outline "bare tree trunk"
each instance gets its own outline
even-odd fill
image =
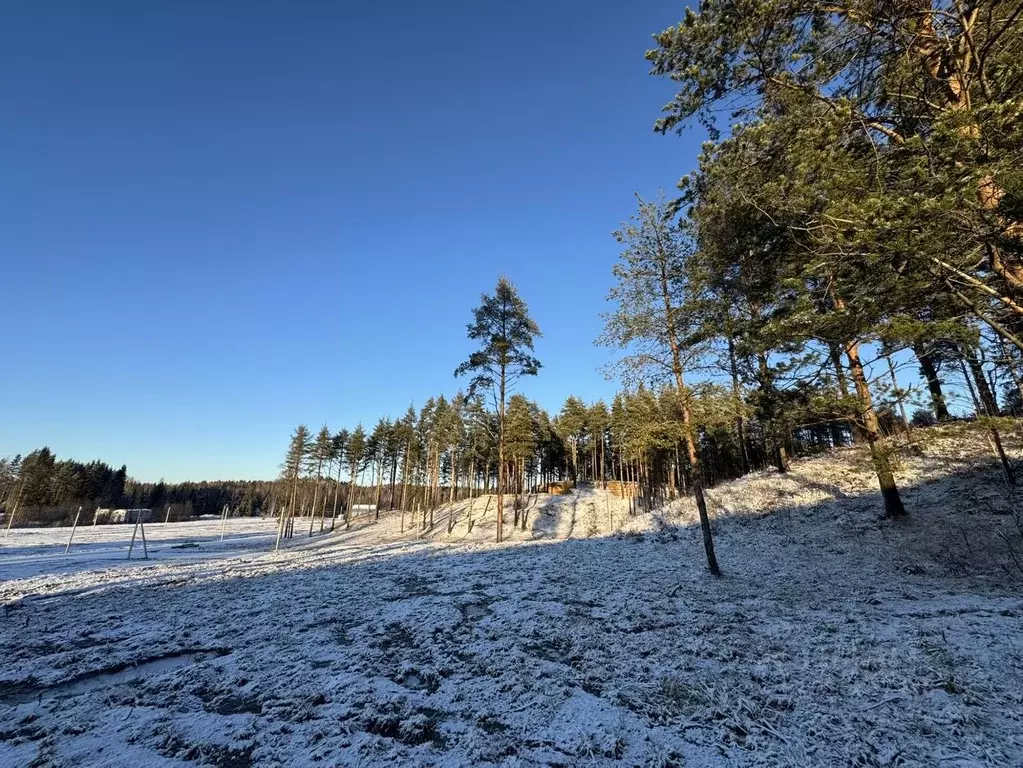
[[[322,459],[317,462],[316,478],[314,486],[314,494],[312,504],[310,510],[310,522],[308,536],[311,537],[313,532],[313,524],[315,519],[317,502],[319,497],[319,493],[322,475]]]
[[[454,504],[456,500],[457,496],[458,470],[458,455],[456,446],[451,446],[450,450],[451,456],[451,483],[449,491],[449,504]]]
[[[848,384],[843,364],[841,358],[841,352],[839,346],[833,342],[829,342],[828,345],[830,361],[835,372],[838,391],[841,398],[845,399],[849,397],[849,391]],[[859,424],[855,418],[844,417],[841,421],[849,424],[854,444],[861,444],[865,439]]]
[[[861,409],[865,436],[867,440],[884,503],[886,517],[901,517],[906,515],[894,477],[889,459],[879,444],[881,436],[879,424],[859,354],[858,342],[851,341],[846,344],[846,353],[849,360],[851,372]]]
[[[932,358],[926,350],[922,342],[916,341],[913,346],[914,352],[919,362],[921,371],[927,384],[936,419],[940,421],[946,421],[951,418],[943,394],[940,380]]]
[[[773,453],[775,466],[780,473],[786,473],[789,469],[789,459],[784,441],[774,415],[774,406],[770,405],[771,413],[766,426]],[[761,385],[766,392],[768,397],[773,397],[774,387],[771,374],[766,355],[762,352],[757,355],[759,368],[762,380]],[[692,485],[695,487],[695,480]]]
[[[1014,472],[1006,454],[997,429],[992,423],[989,428],[991,446],[1001,465],[1007,485],[1011,487],[1015,485],[1015,479]],[[975,407],[978,417],[995,415],[989,410],[989,405],[982,397],[978,397],[977,391],[970,384],[970,375],[967,371],[967,362],[976,360],[971,352],[967,361],[960,357],[961,369]],[[982,383],[986,387],[982,370],[978,362],[975,367],[970,364],[970,370],[977,386],[977,390],[982,390]]]
[[[346,530],[350,530],[351,521],[354,505],[356,493],[357,462],[355,462],[350,469],[349,497],[345,515],[345,526]]]
[[[375,520],[379,520],[380,514],[380,507],[382,499],[383,481],[383,464],[382,460],[378,462],[377,473],[377,486],[375,508]]]
[[[704,546],[709,571],[716,576],[721,575],[714,548],[712,530],[710,525],[703,485],[697,435],[685,386],[679,336],[675,320],[675,309],[671,301],[668,285],[668,276],[665,264],[661,263],[660,284],[665,312],[666,329],[672,358],[672,367],[682,412],[685,440],[693,477],[693,488],[700,520]]]
[[[900,412],[904,428],[908,432],[910,428],[910,421],[907,415],[904,400],[904,394],[898,384],[895,368],[890,355],[885,355],[886,362],[888,367],[893,388],[893,393],[896,399]]]
[[[986,415],[991,416],[998,416],[998,406],[994,395],[984,375],[983,368],[974,351],[966,348],[963,353],[972,375],[977,388],[977,393]]]
[[[1023,402],[1023,381],[1021,379],[1014,360],[1010,355],[1004,339],[999,336],[999,347],[1002,359],[1012,379],[1017,392],[1018,402]]]
[[[399,504],[400,507],[403,511],[405,508],[406,494],[409,476],[409,466],[410,444],[410,439],[406,444],[406,448],[402,463],[402,485],[401,500]]]
[[[503,538],[503,522],[505,478],[505,410],[506,388],[506,366],[502,363],[500,373],[499,428],[497,495],[497,543],[501,542]]]
[[[341,479],[343,465],[339,454],[338,463],[338,468],[333,497],[332,510],[332,519],[331,530],[333,532],[338,511],[338,502]]]
[[[388,500],[389,510],[393,511],[395,508],[396,485],[398,460],[397,447],[391,457],[391,466],[389,488],[389,496]]]
[[[691,413],[688,402],[683,403],[683,422],[688,433],[685,441],[692,474],[692,484],[702,530],[704,547],[709,569],[712,574],[717,576],[721,574],[716,558],[704,491],[699,456],[696,446]]]
[[[730,371],[732,386],[732,392],[735,410],[735,422],[739,453],[741,474],[746,475],[749,471],[749,463],[747,454],[742,406],[742,395],[740,386],[735,347],[733,338],[729,334],[728,341],[728,347]]]
[[[434,526],[434,512],[440,500],[440,491],[439,487],[440,481],[440,453],[439,446],[434,448],[433,475],[430,493],[429,516],[429,527],[431,530]],[[425,515],[424,517],[424,528],[425,526]]]

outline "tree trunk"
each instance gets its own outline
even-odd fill
[[[685,431],[685,440],[692,472],[693,488],[700,520],[705,552],[709,570],[712,575],[719,576],[721,572],[717,562],[702,481],[696,431],[694,426],[689,402],[686,396],[680,345],[674,318],[674,310],[669,293],[667,272],[662,262],[660,280],[669,342],[672,358],[672,366],[677,389],[677,395],[681,401],[683,424]]]
[[[402,463],[402,483],[401,499],[400,501],[399,506],[403,511],[405,508],[406,494],[410,472],[409,464],[410,450],[410,440],[407,440],[406,447]]]
[[[310,521],[308,535],[310,538],[313,534],[314,522],[316,514],[316,507],[319,496],[320,484],[321,480],[322,462],[317,464],[317,473],[314,488],[314,494],[312,504],[310,510]]]
[[[392,511],[395,509],[395,503],[396,487],[397,473],[398,455],[396,451],[391,458],[391,466],[389,486],[389,510]]]
[[[377,487],[375,507],[375,519],[379,521],[380,513],[380,507],[382,499],[383,481],[384,471],[383,462],[382,460],[378,463],[377,476]]]
[[[505,480],[505,410],[506,388],[506,365],[502,362],[500,370],[499,426],[498,466],[497,489],[497,533],[496,537],[498,544],[502,541],[503,535],[504,490]]]
[[[896,398],[897,405],[900,411],[902,421],[905,431],[908,432],[910,428],[910,422],[906,410],[904,400],[904,394],[898,385],[895,368],[890,355],[885,355],[886,362],[888,367],[893,388],[893,394]]]
[[[837,344],[830,341],[828,345],[829,351],[829,356],[836,375],[836,380],[839,394],[841,398],[845,399],[849,397],[849,391],[848,384],[841,358],[841,352]],[[856,445],[864,443],[864,436],[857,419],[845,417],[841,420],[849,424],[853,442]]]
[[[692,473],[692,485],[699,515],[705,552],[710,572],[717,577],[721,574],[716,558],[704,491],[699,456],[693,432],[692,418],[689,405],[687,401],[683,405],[683,422],[689,433],[685,440],[687,451]]]
[[[350,471],[349,497],[345,517],[345,523],[346,531],[350,529],[352,514],[355,500],[356,478],[356,467],[354,464]]]
[[[775,407],[772,401],[774,396],[774,387],[766,355],[762,352],[757,354],[763,393],[769,400],[769,411],[766,428],[771,445],[775,466],[780,473],[786,473],[789,469],[789,462],[786,448],[774,416]],[[695,479],[693,483],[695,489]]]
[[[1017,402],[1023,402],[1023,381],[1021,379],[1014,360],[1010,354],[1004,339],[999,336],[999,347],[1002,361],[1007,369],[1009,373],[1017,392]]]
[[[982,365],[973,350],[964,350],[964,356],[972,374],[977,390],[981,405],[986,415],[991,416],[997,416],[999,412],[995,397],[985,377]]]
[[[846,344],[846,353],[850,363],[851,372],[861,410],[865,437],[868,444],[884,503],[886,517],[901,517],[906,515],[894,477],[889,460],[880,444],[880,428],[863,368],[859,356],[858,342],[851,341]]]
[[[926,381],[936,418],[939,422],[950,420],[950,415],[943,394],[940,380],[933,361],[922,342],[916,341],[913,346],[914,352],[919,362],[922,375]]]
[[[451,473],[449,493],[449,504],[454,504],[457,496],[458,468],[457,459],[458,457],[456,448],[453,445],[450,450],[451,456]]]
[[[735,422],[739,453],[741,474],[745,475],[749,470],[749,465],[746,446],[742,408],[742,397],[737,365],[736,353],[733,338],[729,335],[728,342],[729,363],[732,383],[732,392],[735,409]]]
[[[977,363],[975,368],[971,363],[970,368],[978,391],[982,391],[982,383],[986,389],[982,370],[979,363],[971,352],[966,360],[960,359],[963,374],[979,418],[985,415],[989,416],[993,415],[983,397],[978,397],[977,391],[970,384],[970,377],[967,371],[967,362]],[[1003,447],[997,428],[992,424],[989,428],[992,449],[1000,461],[1006,482],[1010,487],[1015,486],[1015,479],[1014,472]]]

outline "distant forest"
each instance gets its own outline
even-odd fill
[[[129,477],[126,465],[116,469],[101,461],[81,462],[69,459],[60,460],[47,446],[22,456],[0,459],[0,510],[8,514],[16,509],[18,522],[30,524],[53,524],[70,523],[80,505],[83,509],[83,521],[89,522],[96,508],[152,508],[158,519],[183,520],[206,514],[219,514],[226,504],[237,515],[258,515],[269,502],[274,484],[270,481],[226,481],[167,483],[140,482]]]

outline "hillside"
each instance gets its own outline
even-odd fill
[[[44,559],[39,553],[66,540],[60,529],[14,531],[0,550],[0,597],[5,607],[0,633],[0,763],[14,765],[272,765],[277,764],[566,765],[853,764],[860,765],[1023,764],[1023,610],[1020,530],[982,432],[960,427],[920,431],[900,451],[899,479],[910,515],[904,522],[882,521],[873,476],[861,450],[851,448],[794,464],[791,474],[761,473],[710,489],[722,579],[707,576],[690,502],[630,517],[623,503],[590,486],[564,496],[533,496],[526,528],[494,546],[494,513],[484,500],[474,503],[475,525],[468,531],[465,503],[456,507],[450,536],[444,509],[427,532],[402,533],[399,515],[358,522],[351,532],[305,538],[301,520],[286,551],[272,554],[272,521],[235,521],[222,544],[218,523],[152,526],[153,560],[129,563],[105,559],[106,545],[83,534],[79,560]]]

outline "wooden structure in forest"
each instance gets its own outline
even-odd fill
[[[625,498],[636,497],[639,493],[638,482],[630,481],[625,482],[617,480],[607,480],[607,491],[618,498]]]
[[[546,493],[554,495],[564,495],[570,493],[574,487],[574,483],[571,481],[562,481],[558,482],[552,482],[538,487],[537,492],[542,493]]]

